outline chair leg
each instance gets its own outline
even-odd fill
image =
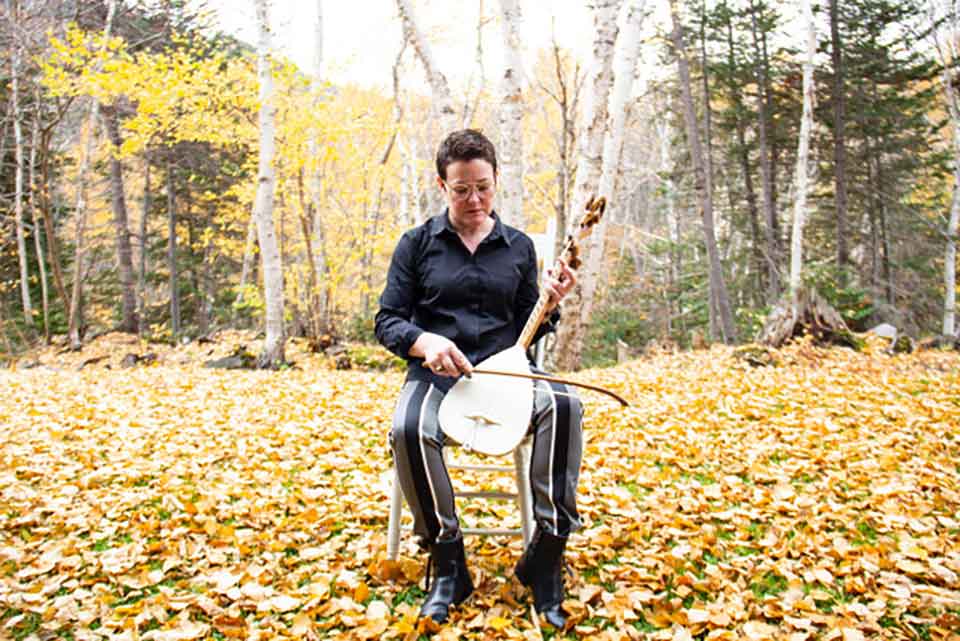
[[[521,519],[521,531],[524,547],[528,545],[534,534],[533,500],[529,471],[532,454],[532,440],[529,436],[517,446],[513,453],[517,489],[516,499]],[[387,559],[394,560],[398,559],[401,530],[402,509],[404,501],[397,472],[394,468],[391,491],[387,538]],[[464,533],[501,534],[516,534],[516,531],[504,530],[490,530],[483,529],[471,531],[466,529]],[[444,461],[448,465],[447,450],[443,449]]]
[[[514,451],[514,458],[517,486],[517,502],[520,513],[524,548],[529,543],[533,536],[534,522],[532,503],[532,491],[529,473],[530,461],[532,454],[532,445],[529,438],[521,442]]]
[[[403,499],[398,475],[395,469],[394,470],[390,502],[390,509],[388,525],[387,542],[387,559],[394,561],[398,556],[400,537],[400,528],[401,514]]]

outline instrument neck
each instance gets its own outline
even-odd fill
[[[524,351],[529,348],[537,331],[545,318],[547,313],[547,307],[549,303],[549,295],[544,292],[541,292],[537,302],[532,311],[520,335],[516,344],[523,347]],[[575,240],[573,235],[568,235],[567,239],[559,255],[568,258],[575,247]],[[554,266],[555,271],[561,269],[561,260],[558,259]]]
[[[530,315],[518,339],[517,344],[521,346],[525,350],[530,347],[537,330],[539,328],[547,314],[547,306],[549,302],[549,297],[545,292],[540,294],[539,298]]]

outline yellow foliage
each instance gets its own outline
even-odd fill
[[[322,285],[331,292],[337,316],[352,316],[369,305],[372,292],[378,287],[398,230],[395,220],[398,167],[395,153],[382,165],[384,152],[395,132],[391,101],[376,92],[350,87],[313,86],[289,60],[274,60],[276,120],[276,224],[286,242],[287,268],[299,279],[306,268],[306,242],[319,242],[304,237],[301,219],[319,211],[325,240],[319,252],[328,260],[329,279]],[[244,253],[246,232],[256,190],[259,98],[255,55],[230,56],[224,51],[202,51],[177,35],[174,39],[178,46],[162,52],[143,51],[131,54],[122,38],[107,40],[71,25],[62,40],[51,36],[51,54],[42,63],[45,86],[53,96],[84,96],[110,104],[122,97],[137,108],[135,114],[122,123],[121,159],[132,159],[151,147],[175,145],[180,142],[200,142],[245,152],[244,175],[249,176],[222,194],[203,193],[199,198],[215,210],[211,228],[231,230],[232,234],[206,232],[198,241],[200,248],[209,244],[218,252],[238,262]],[[94,206],[93,230],[105,229],[110,213],[107,201]],[[312,176],[320,175],[320,193],[314,193]],[[306,297],[293,298],[293,305],[305,305]],[[111,152],[106,146],[98,151],[99,158]]]

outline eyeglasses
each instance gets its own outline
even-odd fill
[[[475,185],[461,184],[451,185],[445,181],[442,181],[444,185],[450,192],[453,200],[458,201],[467,200],[474,190],[481,200],[493,194],[495,183],[489,182],[479,183]]]

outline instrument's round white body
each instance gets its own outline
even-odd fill
[[[467,450],[489,455],[502,455],[513,451],[526,435],[531,420],[534,392],[533,381],[509,377],[474,373],[471,378],[462,377],[450,390],[441,402],[438,414],[439,423],[445,434]],[[473,367],[505,372],[529,374],[530,370],[525,351],[522,346],[516,345],[492,356]]]

